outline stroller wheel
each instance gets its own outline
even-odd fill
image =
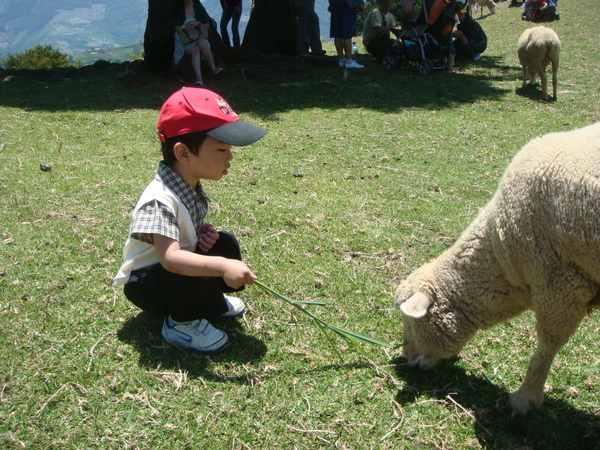
[[[390,56],[386,56],[383,60],[382,63],[383,67],[387,69],[391,69],[395,67],[396,63],[396,61],[394,57]]]
[[[433,70],[433,64],[431,61],[427,60],[423,60],[419,63],[418,67],[418,70],[420,74],[425,75],[430,75]]]

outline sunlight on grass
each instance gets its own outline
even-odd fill
[[[160,105],[180,84],[145,74],[143,84],[126,85],[113,73],[91,77],[11,74],[0,79],[0,197],[2,228],[0,242],[0,443],[7,448],[162,448],[297,448],[395,449],[403,448],[593,448],[600,438],[598,389],[597,314],[589,316],[558,356],[548,378],[546,406],[521,421],[512,418],[506,402],[506,393],[518,387],[535,344],[535,323],[530,313],[477,335],[461,354],[427,373],[410,370],[390,345],[356,345],[331,333],[331,327],[384,343],[402,343],[401,319],[391,299],[397,283],[417,267],[447,249],[488,201],[511,157],[530,139],[548,132],[572,129],[600,120],[600,57],[591,17],[599,10],[595,0],[559,3],[560,20],[551,25],[563,39],[558,102],[542,103],[540,89],[522,89],[515,42],[529,23],[520,21],[520,10],[500,1],[497,14],[480,19],[490,42],[481,62],[457,62],[457,73],[420,76],[414,66],[405,71],[384,69],[362,51],[358,58],[367,68],[350,72],[345,82],[329,42],[325,62],[302,62],[294,72],[265,64],[260,77],[233,65],[209,87],[221,93],[245,120],[270,130],[256,145],[234,149],[233,166],[223,181],[203,183],[212,204],[208,222],[239,237],[245,259],[264,284],[273,279],[280,297],[249,287],[241,294],[248,308],[242,320],[214,324],[230,335],[231,347],[211,358],[162,344],[159,334],[161,318],[138,312],[111,283],[120,263],[131,212],[141,192],[155,174],[161,152],[154,130]],[[304,308],[327,324],[321,329],[297,307]],[[303,306],[305,302],[321,302],[327,306]],[[322,333],[334,340],[334,350]]]

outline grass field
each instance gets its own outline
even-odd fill
[[[231,347],[213,358],[163,345],[159,335],[161,319],[138,311],[111,282],[118,268],[132,208],[154,173],[160,156],[155,127],[161,102],[180,86],[173,81],[144,75],[55,76],[36,73],[3,76],[0,89],[0,447],[42,449],[121,448],[130,449],[185,448],[244,449],[296,448],[385,449],[414,448],[591,449],[600,447],[600,365],[597,349],[598,313],[587,318],[558,356],[548,377],[544,408],[521,418],[510,414],[506,394],[518,387],[535,346],[534,318],[530,313],[477,335],[461,354],[425,374],[407,368],[399,351],[336,340],[340,360],[319,328],[302,313],[253,286],[241,295],[249,308],[242,320],[214,324],[230,334]],[[500,2],[497,14],[480,19],[490,42],[481,62],[457,62],[457,73],[422,76],[415,70],[385,70],[363,53],[358,57],[367,67],[344,78],[330,43],[327,58],[254,66],[230,66],[209,87],[222,94],[245,120],[270,130],[266,137],[250,147],[237,149],[230,173],[223,181],[203,184],[212,202],[209,223],[238,235],[245,259],[262,282],[293,300],[320,300],[328,305],[310,309],[327,322],[395,344],[403,342],[400,314],[392,308],[394,287],[409,273],[450,246],[490,198],[511,157],[530,139],[548,132],[572,129],[600,121],[600,56],[596,34],[600,9],[596,0],[560,1],[561,20],[550,25],[562,38],[558,102],[542,102],[540,89],[522,89],[515,45],[521,32],[533,24],[520,21],[520,10]]]

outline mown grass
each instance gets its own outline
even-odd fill
[[[529,314],[477,336],[460,355],[426,374],[408,369],[398,352],[336,340],[343,362],[334,354],[319,329],[307,317],[253,286],[242,294],[249,308],[242,321],[215,324],[228,332],[233,343],[225,353],[209,358],[161,344],[159,335],[160,319],[138,311],[110,283],[120,263],[131,210],[143,188],[155,173],[160,149],[153,130],[162,101],[179,86],[174,82],[142,75],[135,79],[112,75],[58,77],[38,74],[5,77],[0,84],[0,202],[2,227],[0,245],[0,441],[5,448],[348,448],[596,448],[600,441],[598,383],[600,369],[594,343],[599,330],[596,315],[588,317],[558,356],[549,376],[545,406],[523,418],[512,416],[505,395],[518,387],[535,344],[534,318]],[[323,62],[299,61],[290,66],[231,66],[212,84],[246,120],[270,130],[258,144],[236,151],[230,176],[204,186],[213,201],[209,222],[238,235],[246,259],[262,282],[294,300],[323,300],[329,305],[310,309],[326,321],[395,344],[403,342],[399,313],[393,310],[392,292],[401,278],[448,247],[487,202],[510,158],[531,138],[552,131],[572,129],[600,120],[600,62],[593,24],[599,8],[593,0],[560,3],[561,20],[551,25],[563,39],[558,102],[542,103],[540,90],[522,90],[515,47],[519,34],[532,24],[520,22],[520,11],[500,2],[497,14],[481,21],[491,41],[483,61],[457,63],[458,73],[420,76],[415,69],[386,71],[364,55],[359,58],[367,67],[344,80],[333,56]]]

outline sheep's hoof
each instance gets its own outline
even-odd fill
[[[543,394],[540,396],[535,394],[524,392],[519,389],[519,390],[509,395],[509,403],[512,409],[519,414],[523,415],[527,414],[530,410],[535,409],[541,407],[543,400]]]

